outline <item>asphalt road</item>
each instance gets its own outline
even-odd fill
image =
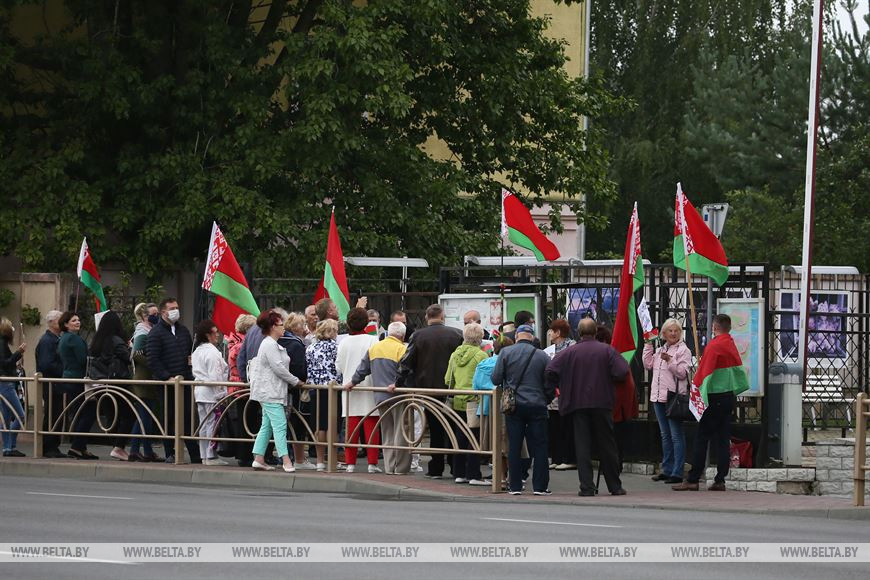
[[[475,503],[440,501],[393,501],[343,495],[287,493],[211,487],[13,477],[3,477],[0,519],[0,542],[398,542],[558,542],[562,543],[645,542],[866,542],[870,536],[870,522],[779,516],[552,505]],[[733,579],[736,573],[761,578],[867,578],[870,574],[869,564],[702,564],[420,563],[411,564],[313,563],[294,564],[254,563],[171,563],[130,565],[66,562],[62,563],[5,563],[0,566],[0,575],[4,580],[55,578],[202,578],[245,577],[255,574],[299,578],[384,578],[389,576],[423,578],[528,578],[532,576],[630,578],[634,579],[692,577]]]

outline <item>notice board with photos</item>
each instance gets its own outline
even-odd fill
[[[727,314],[731,319],[732,326],[731,333],[747,374],[750,389],[740,395],[745,397],[756,396],[763,396],[765,382],[764,371],[764,336],[765,331],[764,314],[764,300],[760,298],[722,298],[717,301],[718,308],[717,312],[721,314]]]
[[[496,330],[503,321],[514,320],[517,312],[524,310],[532,312],[536,321],[536,332],[540,339],[542,321],[540,298],[537,294],[506,294],[504,300],[504,309],[500,294],[443,294],[439,296],[439,304],[445,309],[445,324],[461,329],[464,325],[464,314],[470,310],[476,310],[480,313],[482,326],[488,331]]]

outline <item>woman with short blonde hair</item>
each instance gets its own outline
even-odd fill
[[[685,436],[682,422],[668,417],[666,411],[669,392],[686,394],[688,385],[688,370],[691,364],[691,353],[682,339],[683,329],[682,325],[677,319],[669,318],[661,326],[662,345],[656,349],[651,342],[645,343],[643,353],[643,366],[653,372],[650,388],[650,400],[654,409],[660,428],[663,453],[661,472],[653,477],[653,481],[663,481],[669,484],[680,483],[683,479],[685,452]]]

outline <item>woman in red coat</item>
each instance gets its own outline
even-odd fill
[[[625,428],[625,423],[639,415],[639,407],[635,383],[631,372],[629,372],[625,380],[615,385],[615,397],[613,413],[614,432],[617,444],[620,470],[623,462],[623,455]],[[612,332],[607,326],[599,325],[596,334],[596,340],[610,344],[612,337]]]

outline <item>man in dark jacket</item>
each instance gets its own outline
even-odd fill
[[[516,496],[522,493],[523,468],[520,453],[523,440],[527,442],[528,450],[533,462],[533,487],[535,495],[549,495],[548,436],[548,415],[547,406],[555,397],[555,387],[545,382],[545,371],[550,360],[547,354],[534,346],[534,329],[530,324],[519,325],[516,331],[517,343],[501,350],[492,375],[492,384],[514,389],[516,394],[516,410],[505,417],[508,436],[509,493]]]
[[[58,378],[63,376],[63,364],[58,353],[58,347],[61,331],[59,325],[59,320],[62,315],[61,311],[51,310],[46,314],[47,330],[40,339],[35,350],[36,370],[45,378]],[[57,420],[63,409],[63,394],[56,384],[45,383],[42,391],[43,405],[43,429],[50,430]],[[59,452],[60,436],[45,435],[43,439],[43,458],[66,458],[66,454]]]
[[[177,376],[181,376],[186,380],[193,380],[190,358],[192,350],[192,338],[188,329],[179,322],[180,314],[177,299],[166,297],[159,304],[161,320],[150,330],[147,340],[147,355],[148,367],[154,380],[167,381]],[[183,387],[184,406],[183,413],[185,434],[191,434],[191,386]],[[175,397],[170,391],[166,413],[167,423],[167,435],[174,435]],[[186,440],[185,445],[188,450],[192,463],[201,463],[198,441]],[[166,451],[166,463],[175,463],[175,454],[174,441],[168,438],[164,443]]]
[[[413,383],[418,388],[446,389],[445,376],[451,354],[463,343],[462,331],[445,325],[443,308],[436,303],[428,307],[426,311],[427,326],[415,331],[408,344],[407,351],[400,361],[398,375],[394,386],[401,388],[408,386],[413,376]],[[430,434],[430,448],[444,448],[447,443],[447,439],[443,426],[433,414],[426,410],[426,418]],[[444,454],[433,454],[425,476],[431,478],[442,478],[445,460]]]
[[[626,495],[619,476],[618,463],[618,451],[613,429],[612,417],[615,395],[615,384],[624,380],[629,372],[629,366],[623,357],[609,345],[595,340],[597,325],[592,318],[583,318],[578,325],[579,342],[563,351],[548,364],[546,371],[546,381],[553,387],[560,386],[559,409],[560,415],[570,419],[573,425],[580,486],[579,496],[593,496],[596,492],[593,482],[591,459],[591,439],[595,440],[598,446],[601,469],[611,495]]]

